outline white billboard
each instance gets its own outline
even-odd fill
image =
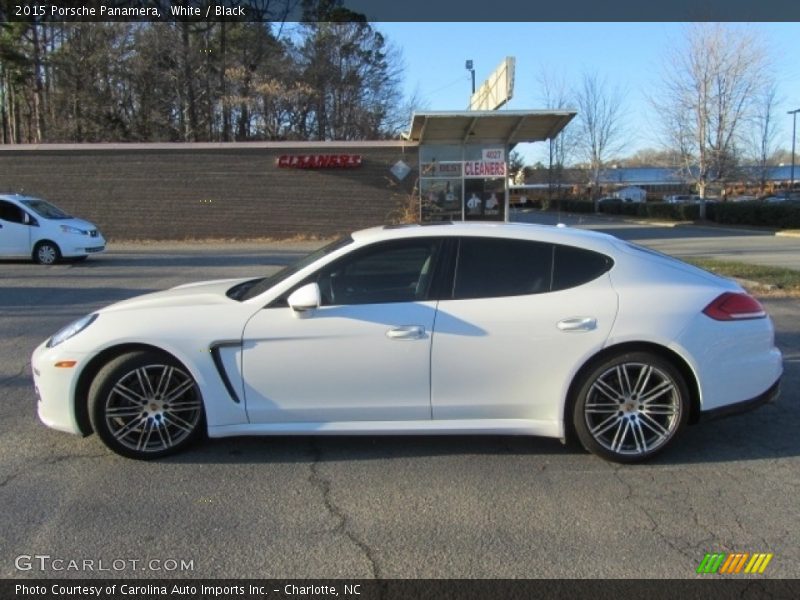
[[[511,99],[513,95],[515,68],[515,57],[506,57],[471,97],[469,109],[479,111],[488,111],[498,109]]]

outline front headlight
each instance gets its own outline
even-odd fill
[[[82,331],[95,321],[98,315],[93,313],[75,321],[64,327],[55,334],[47,341],[46,345],[48,348],[52,348],[76,335]]]
[[[62,232],[70,234],[84,235],[88,235],[88,232],[78,228],[72,226],[66,225],[60,225]]]

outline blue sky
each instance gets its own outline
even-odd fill
[[[584,72],[594,72],[626,91],[625,105],[630,125],[626,141],[627,155],[641,148],[659,146],[654,114],[647,101],[647,94],[657,89],[663,59],[669,50],[679,44],[687,25],[683,23],[379,23],[375,25],[401,51],[405,64],[404,89],[407,95],[417,91],[429,110],[466,110],[471,90],[470,76],[464,65],[467,59],[473,59],[478,86],[507,55],[517,58],[514,97],[505,108],[516,110],[543,108],[538,87],[539,74],[545,69],[564,76],[568,83],[578,84]],[[800,23],[732,24],[754,30],[765,43],[775,68],[779,91],[777,147],[790,149],[792,118],[786,112],[800,107],[800,54],[798,50]],[[522,149],[529,161],[545,157],[544,144]]]

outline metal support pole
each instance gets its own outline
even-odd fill
[[[548,176],[548,209],[552,203],[553,191],[553,145],[554,141],[552,137],[549,140],[549,153]]]
[[[791,170],[790,179],[789,194],[791,194],[794,190],[795,155],[796,129],[796,117],[798,112],[800,112],[800,109],[795,109],[795,110],[787,112],[793,116],[792,153]]]

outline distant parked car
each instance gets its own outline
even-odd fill
[[[0,195],[0,257],[9,258],[31,258],[36,262],[47,265],[53,264],[62,258],[71,258],[82,259],[92,253],[102,252],[105,248],[106,243],[96,226],[87,221],[72,217],[54,205],[40,198],[15,194]]]
[[[665,197],[664,200],[667,203],[673,204],[682,203],[690,203],[688,202],[697,203],[702,199],[696,195],[671,195]]]
[[[738,195],[740,196],[736,196],[729,198],[730,203],[731,202],[748,202],[755,201],[758,199],[754,196],[750,195]]]
[[[645,201],[643,199],[628,197],[610,196],[600,198],[598,202],[601,204],[608,203],[615,203],[615,202],[628,204],[633,203],[642,203]]]
[[[800,201],[800,193],[796,192],[792,193],[784,192],[779,192],[769,196],[764,197],[763,200],[765,202],[772,203],[791,202],[795,202]]]

